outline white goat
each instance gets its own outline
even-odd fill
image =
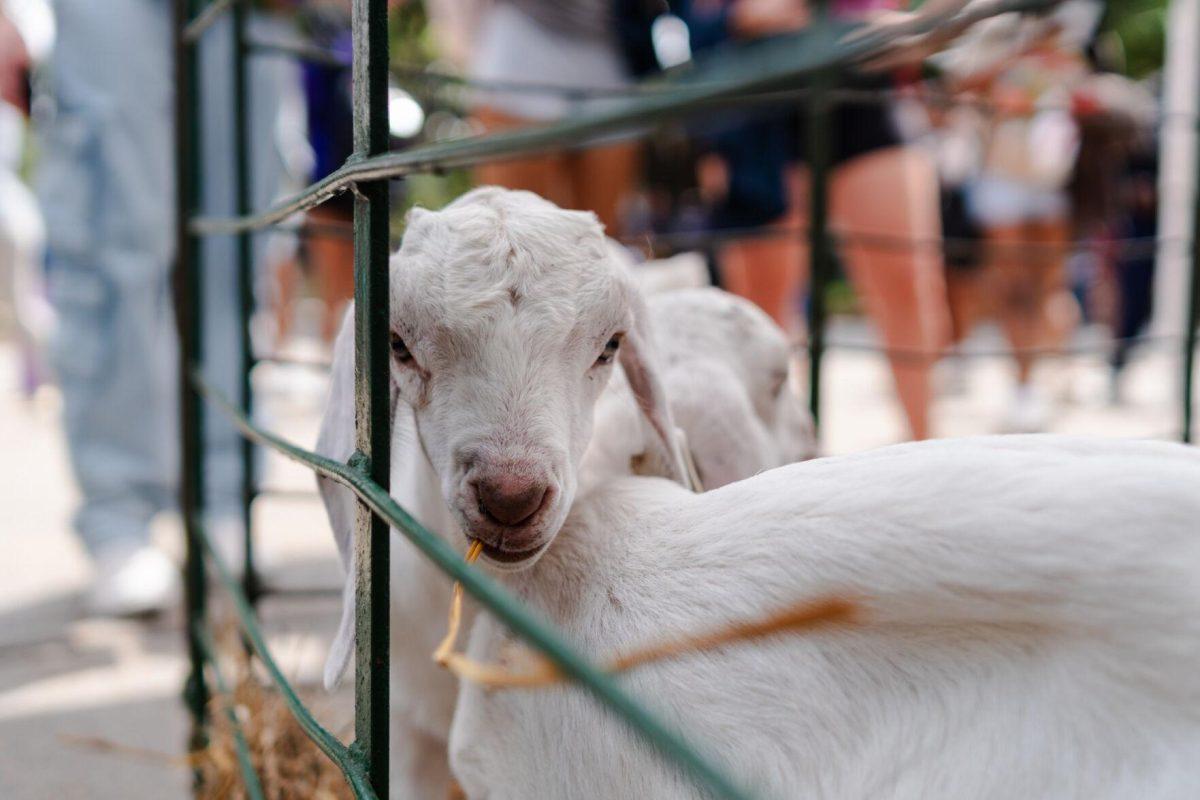
[[[640,668],[623,679],[627,689],[700,745],[744,785],[766,798],[1200,798],[1200,452],[1174,444],[1014,436],[921,443],[785,467],[698,496],[657,479],[628,478],[580,495],[553,547],[530,570],[500,577],[597,660],[655,641],[756,618],[804,600],[840,595],[859,602],[861,625],[719,649]],[[470,798],[679,798],[708,796],[575,687],[491,691],[463,683],[451,738],[452,770]],[[466,652],[477,661],[503,660],[512,635],[485,613],[478,617]]]
[[[840,594],[857,600],[865,615],[858,626],[715,651],[636,670],[627,684],[765,797],[1193,798],[1200,787],[1200,453],[1175,445],[1040,437],[932,442],[785,467],[697,496],[660,479],[631,477],[577,492],[579,465],[591,434],[591,414],[616,350],[652,427],[665,437],[671,420],[647,360],[643,308],[624,271],[613,268],[594,219],[494,189],[469,195],[443,213],[415,215],[393,272],[394,379],[458,527],[486,544],[483,562],[597,657],[656,639],[756,617],[803,600]],[[690,797],[702,794],[572,688],[486,692],[464,685],[450,743],[453,771],[475,798]],[[496,658],[506,635],[483,615],[473,629],[468,651],[477,659]],[[492,509],[495,492],[506,506],[538,505],[527,518],[508,525]],[[434,637],[397,653],[422,658]],[[406,702],[419,702],[419,690],[406,687]]]
[[[561,394],[582,353],[593,367],[576,376],[587,394],[605,389],[596,407],[593,445],[580,461],[573,438],[554,449],[571,457],[556,467],[565,477],[546,480],[551,501],[578,477],[593,486],[632,469],[659,475],[678,474],[666,447],[653,446],[660,432],[673,429],[669,411],[676,409],[706,486],[715,487],[810,453],[814,448],[807,412],[785,381],[790,358],[784,333],[751,303],[713,289],[669,293],[652,299],[650,315],[664,318],[656,343],[669,357],[664,380],[673,403],[666,410],[642,324],[640,305],[623,251],[608,249],[592,216],[562,211],[529,194],[484,190],[468,194],[441,213],[416,212],[394,266],[394,320],[409,303],[456,313],[455,323],[509,331],[483,359],[481,350],[473,375],[432,370],[438,356],[459,365],[450,332],[429,358],[398,348],[395,387],[414,370],[419,407],[433,404],[433,397],[420,398],[436,384],[470,411],[488,395],[491,370],[532,382],[507,398],[487,398],[507,405],[514,418],[467,443],[504,465],[517,460],[523,472],[535,472],[522,448],[519,425],[558,412],[553,424],[586,425],[592,416],[589,397],[562,407],[543,403],[534,387]],[[446,578],[398,536],[392,557],[392,655],[393,783],[404,797],[445,797],[446,744],[457,691],[456,682],[429,659],[442,632],[451,590]],[[458,544],[477,516],[492,527],[500,543],[526,526],[498,525],[477,487],[465,492],[474,516],[463,520],[442,496],[463,501],[458,479],[443,483],[431,464],[424,443],[423,413],[408,402],[394,402],[391,488],[396,499],[427,527]],[[332,388],[316,450],[344,461],[353,450],[353,316],[348,314],[335,347]],[[348,575],[352,579],[353,495],[334,483],[319,484]],[[326,684],[336,683],[353,653],[353,579],[346,583],[342,622],[327,665]],[[464,285],[414,288],[406,271],[444,266],[480,274],[457,279]],[[614,351],[620,351],[624,368],[607,372]],[[610,334],[596,353],[590,337],[606,332]],[[425,309],[418,316],[428,325],[441,324]],[[592,280],[581,280],[578,272],[593,272]],[[570,495],[556,512],[565,514]]]

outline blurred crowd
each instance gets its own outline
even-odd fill
[[[929,52],[917,49],[842,77],[823,122],[829,132],[828,212],[837,265],[889,356],[897,398],[914,439],[933,435],[934,373],[982,321],[999,325],[1013,353],[1013,389],[998,429],[1029,432],[1045,427],[1049,411],[1032,378],[1037,358],[1068,348],[1081,323],[1101,323],[1111,330],[1114,398],[1119,396],[1122,368],[1150,316],[1157,233],[1157,59],[1122,49],[1115,10],[1096,0],[1068,0],[1045,14],[1004,14]],[[0,275],[22,357],[20,383],[29,394],[51,379],[61,388],[70,455],[83,498],[75,526],[99,568],[90,604],[97,613],[138,613],[162,607],[173,593],[174,569],[148,542],[150,519],[173,504],[176,487],[176,362],[170,267],[174,256],[171,4],[158,0],[0,0]],[[807,0],[432,0],[393,3],[395,82],[389,91],[389,120],[396,147],[562,120],[620,103],[638,84],[779,35],[812,30],[819,10]],[[808,246],[812,103],[803,98],[756,110],[732,110],[563,151],[487,164],[465,173],[397,184],[396,206],[443,202],[474,182],[529,189],[566,207],[596,212],[610,234],[649,259],[693,249],[703,255],[708,280],[754,300],[803,343],[810,276]],[[277,0],[253,3],[248,32],[259,42],[314,44],[332,57],[298,63],[276,51],[250,60],[252,195],[256,208],[334,171],[352,154],[349,0]],[[255,328],[255,350],[278,353],[292,336],[296,297],[309,291],[323,303],[318,334],[328,345],[352,291],[352,195],[345,193],[307,214],[301,233],[254,237],[261,324]],[[227,17],[206,34],[200,48],[202,213],[234,214],[233,33]],[[236,240],[216,236],[203,242],[206,368],[215,385],[237,398]],[[238,563],[244,535],[237,434],[210,415],[206,491],[210,532],[231,563]],[[856,24],[894,25],[907,9],[901,0],[829,0],[819,35],[840,36]],[[1138,9],[1161,19],[1164,3],[1147,0]],[[932,0],[933,11],[963,4]]]

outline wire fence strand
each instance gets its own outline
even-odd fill
[[[746,800],[753,796],[734,784],[679,734],[662,723],[622,689],[613,678],[576,652],[566,641],[505,590],[479,570],[466,564],[461,555],[448,542],[421,526],[386,491],[350,466],[305,450],[265,430],[244,417],[221,392],[206,382],[200,372],[191,372],[197,389],[247,437],[350,489],[366,505],[412,543],[447,576],[462,583],[464,589],[521,638],[544,655],[559,670],[588,691],[658,751],[684,768],[694,779],[732,800]],[[222,563],[215,561],[227,589],[236,591],[235,601],[242,624],[255,632],[250,641],[260,656],[268,655],[248,605]],[[305,711],[306,718],[319,734],[329,736]],[[284,680],[277,667],[269,671],[274,679]],[[211,560],[216,555],[206,540],[206,551]],[[327,754],[341,746],[330,745]]]
[[[208,627],[201,627],[195,633],[210,667],[218,693],[221,706],[234,738],[236,756],[242,775],[244,787],[249,800],[266,800],[257,771],[254,768],[244,730],[233,706],[233,695],[218,663],[218,650]]]
[[[242,588],[209,540],[206,529],[201,524],[199,539],[206,559],[215,569],[217,578],[233,602],[235,618],[247,641],[263,665],[271,682],[276,686],[290,713],[311,740],[342,772],[355,795],[368,800],[378,800],[362,767],[350,750],[316,720],[304,704],[272,656],[254,611]],[[216,405],[227,413],[233,412],[241,416],[223,396]],[[197,386],[208,388],[202,379],[197,379]]]
[[[193,19],[184,26],[182,33],[183,41],[190,44],[196,44],[210,28],[217,24],[226,13],[232,10],[234,6],[247,1],[245,0],[212,0]]]
[[[319,204],[359,183],[399,178],[414,173],[476,165],[547,150],[577,147],[616,133],[626,133],[657,122],[724,107],[769,102],[776,98],[770,93],[804,90],[804,82],[813,75],[842,69],[888,52],[894,45],[891,32],[879,31],[846,38],[853,26],[817,22],[805,32],[758,43],[731,57],[714,59],[671,86],[671,90],[628,99],[610,110],[598,111],[542,127],[500,132],[422,146],[368,158],[353,158],[346,165],[297,194],[255,214],[227,218],[201,217],[192,220],[189,227],[193,235],[220,235],[264,228]],[[911,34],[926,34],[944,23],[965,26],[1006,11],[1043,10],[1056,4],[1056,0],[1000,0],[956,13],[925,18],[912,26]],[[708,74],[735,76],[724,80],[709,80]]]

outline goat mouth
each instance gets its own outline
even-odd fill
[[[483,542],[482,547],[482,554],[491,561],[500,564],[510,566],[520,564],[529,560],[538,555],[543,549],[543,545],[539,544],[523,550],[509,550]],[[467,537],[472,541],[478,541],[473,537]]]

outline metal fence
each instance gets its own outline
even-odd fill
[[[211,682],[226,694],[207,617],[208,569],[231,598],[243,636],[307,735],[339,767],[357,798],[388,797],[389,528],[395,528],[445,573],[558,668],[713,793],[732,799],[750,796],[679,733],[658,721],[612,679],[483,573],[467,564],[445,540],[423,528],[389,496],[388,297],[389,215],[388,181],[414,173],[459,167],[556,148],[579,147],[609,135],[718,108],[771,103],[804,95],[806,149],[812,173],[810,220],[805,230],[790,232],[807,240],[812,265],[809,350],[811,409],[819,417],[826,314],[823,292],[830,279],[833,243],[827,229],[827,192],[833,103],[839,102],[839,76],[852,66],[895,47],[882,32],[846,39],[843,27],[819,18],[809,31],[737,53],[681,79],[634,88],[605,110],[550,125],[388,152],[387,95],[388,72],[387,0],[353,0],[354,155],[342,168],[291,198],[256,213],[250,206],[247,59],[285,55],[334,64],[326,54],[308,45],[251,41],[246,32],[247,0],[173,0],[176,71],[177,232],[176,305],[181,351],[182,510],[186,529],[186,624],[191,668],[185,694],[194,720],[191,747],[205,746]],[[345,190],[354,192],[356,452],[345,464],[293,445],[252,423],[250,316],[253,310],[251,232],[275,226]],[[358,600],[354,743],[347,747],[315,720],[276,664],[257,621],[254,604],[264,591],[254,567],[249,507],[258,493],[252,448],[261,444],[351,489],[360,501],[355,536]],[[222,220],[198,216],[201,177],[197,42],[219,17],[230,14],[234,33],[234,100],[237,217]],[[205,380],[198,240],[207,235],[236,235],[239,277],[241,402],[235,405]],[[203,473],[205,401],[236,423],[244,437],[242,497],[246,535],[244,578],[239,582],[210,545],[205,529]],[[1196,238],[1193,234],[1186,331],[1177,340],[1182,347],[1182,439],[1190,441],[1198,299]],[[998,12],[1047,8],[1054,0],[999,0],[952,18],[926,20],[905,32],[922,34],[939,24],[967,25]],[[235,745],[249,798],[264,795],[232,709],[223,709],[235,729]],[[1200,205],[1193,228],[1200,231]]]

